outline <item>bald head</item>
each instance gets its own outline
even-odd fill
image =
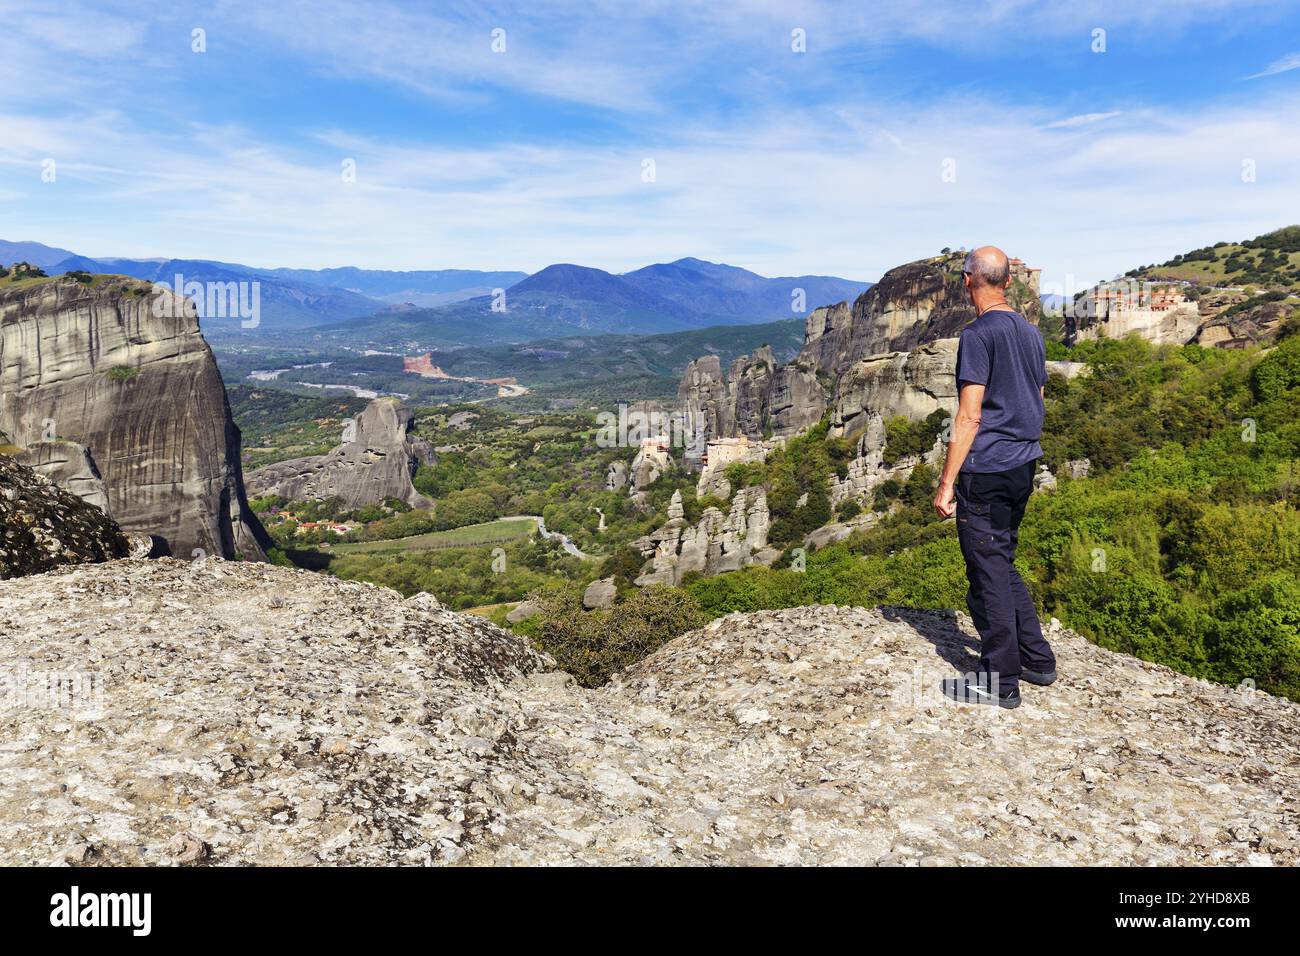
[[[963,267],[963,273],[971,277],[971,284],[973,288],[988,287],[1000,290],[1006,287],[1010,274],[1009,259],[1003,251],[991,245],[977,248],[968,254]]]

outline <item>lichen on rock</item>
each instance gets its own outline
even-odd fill
[[[103,511],[10,457],[0,454],[0,579],[41,573],[66,564],[102,561],[127,556],[128,543],[118,527]]]

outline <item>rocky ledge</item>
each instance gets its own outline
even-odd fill
[[[123,557],[128,553],[128,540],[105,513],[76,494],[63,490],[46,477],[7,455],[0,454],[0,579],[33,574],[67,564],[100,561]]]
[[[511,634],[479,619],[446,611],[424,594],[408,601],[385,589],[274,567],[209,559],[195,562],[124,560],[0,583],[0,672],[6,676],[0,755],[0,862],[21,864],[550,863],[758,864],[1294,864],[1300,861],[1300,706],[1268,695],[1215,686],[1094,646],[1066,630],[1052,629],[1063,677],[1052,689],[1026,688],[1026,704],[1015,712],[950,706],[933,692],[939,678],[974,666],[975,642],[965,618],[897,609],[815,607],[729,616],[678,639],[601,690],[585,691]]]

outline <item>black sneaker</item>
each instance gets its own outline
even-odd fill
[[[1020,679],[1039,686],[1047,686],[1053,683],[1057,680],[1057,673],[1055,669],[1044,671],[1036,671],[1028,669],[1022,669]]]
[[[946,679],[942,681],[941,689],[945,697],[960,703],[991,705],[996,705],[1005,709],[1014,709],[1020,706],[1021,700],[1018,689],[1010,691],[994,693],[989,690],[986,683],[971,680],[963,677]]]

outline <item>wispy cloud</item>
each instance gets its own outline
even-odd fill
[[[1075,128],[1094,124],[1123,115],[1121,111],[1110,111],[1108,112],[1097,112],[1077,115],[1045,124],[1046,129],[1062,129]]]
[[[765,98],[780,90],[791,63],[791,31],[801,29],[811,55],[800,60],[800,83],[834,84],[845,57],[913,41],[937,50],[995,53],[1073,35],[1084,49],[1093,28],[1102,25],[1133,44],[1166,42],[1184,30],[1249,10],[1256,19],[1283,8],[1286,0],[1086,0],[1071,4],[1002,0],[981,3],[970,0],[882,0],[869,4],[829,0],[776,4],[763,0],[704,5],[690,0],[652,0],[631,4],[614,0],[551,0],[544,4],[428,5],[379,0],[360,5],[350,0],[229,0],[221,6],[223,30],[238,30],[243,43],[269,43],[300,58],[303,69],[399,84],[433,98],[476,96],[490,89],[503,89],[622,111],[654,113],[683,98],[698,101],[701,84],[712,91]],[[504,30],[505,53],[493,53],[490,35]]]
[[[1278,59],[1270,64],[1263,70],[1247,77],[1247,79],[1253,79],[1285,73],[1300,68],[1300,53],[1292,53]]]
[[[815,272],[873,278],[894,264],[954,245],[996,241],[1054,274],[1097,279],[1204,242],[1238,238],[1278,225],[1277,209],[1300,208],[1300,102],[1293,99],[1245,111],[1238,107],[1172,114],[1157,122],[1056,129],[1035,111],[995,109],[971,101],[905,113],[886,107],[848,109],[869,129],[906,129],[905,151],[883,136],[866,138],[831,112],[794,118],[777,111],[722,131],[711,124],[683,126],[674,140],[651,147],[591,145],[449,147],[323,131],[310,149],[284,147],[229,126],[140,131],[108,115],[80,121],[49,121],[39,134],[48,143],[77,144],[54,185],[38,182],[37,152],[18,156],[10,146],[3,186],[21,183],[24,235],[92,254],[216,258],[270,265],[359,265],[394,268],[466,266],[536,269],[556,259],[583,262],[617,271],[688,254],[734,262],[772,274]],[[345,182],[339,171],[343,156],[357,159],[357,182]],[[1243,155],[1257,163],[1257,182],[1241,181]],[[12,143],[13,124],[0,116],[0,142]],[[655,182],[642,181],[645,158],[655,159]]]

